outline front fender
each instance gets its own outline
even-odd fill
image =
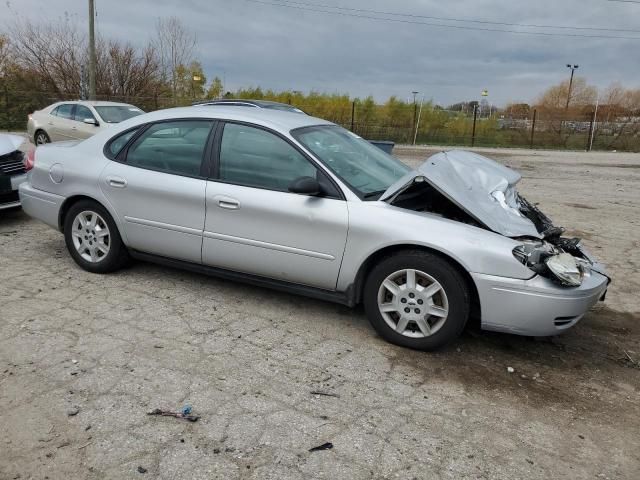
[[[519,279],[530,279],[536,274],[513,258],[512,249],[520,243],[514,240],[481,228],[450,220],[432,214],[412,211],[392,206],[382,202],[349,202],[349,231],[343,260],[337,285],[338,290],[343,291],[355,282],[360,267],[375,253],[386,248],[401,246],[426,248],[437,251],[457,262],[468,272]]]

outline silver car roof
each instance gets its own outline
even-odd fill
[[[123,130],[132,126],[139,124],[164,120],[187,118],[206,118],[246,122],[272,128],[282,132],[288,132],[294,129],[308,126],[325,125],[333,125],[333,123],[319,118],[292,112],[258,108],[250,108],[242,109],[232,106],[226,107],[220,104],[212,106],[201,105],[197,108],[189,107],[182,107],[160,110],[140,115],[119,124]]]

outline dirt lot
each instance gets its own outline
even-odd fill
[[[0,479],[153,478],[171,479],[300,478],[358,479],[363,478],[583,478],[640,479],[640,189],[640,155],[541,152],[500,150],[489,155],[523,172],[522,191],[561,225],[571,227],[589,249],[608,265],[614,281],[605,303],[594,308],[577,327],[559,337],[542,340],[487,333],[471,328],[453,346],[437,353],[420,353],[389,345],[376,336],[361,311],[141,263],[114,275],[98,276],[79,270],[67,254],[62,236],[18,211],[0,213]],[[188,402],[202,418],[196,423],[145,414],[156,407],[178,409]],[[401,148],[395,153],[412,165],[426,156],[428,149]],[[308,449],[332,441],[334,449],[314,452]],[[337,396],[316,395],[317,390]]]

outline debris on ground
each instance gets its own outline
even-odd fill
[[[192,407],[187,405],[179,412],[161,409],[157,408],[146,413],[148,415],[169,416],[181,419],[184,419],[191,422],[196,422],[200,418],[199,416],[191,415]]]
[[[78,414],[80,410],[79,407],[74,406],[74,407],[67,409],[66,414],[69,416],[74,416]]]
[[[507,368],[507,372],[510,373],[514,373],[515,371],[515,369],[513,367],[509,366]]]
[[[147,471],[147,469],[141,466],[138,466],[137,469],[138,472],[142,474],[146,473]]]
[[[312,452],[326,450],[331,449],[333,448],[333,444],[331,442],[327,442],[323,444],[309,449],[309,452]]]
[[[311,391],[310,393],[314,395],[326,396],[330,397],[334,397],[339,398],[339,395],[335,393],[322,391]]]

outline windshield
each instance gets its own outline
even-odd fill
[[[376,200],[394,183],[411,170],[410,168],[352,132],[335,125],[324,125],[296,129],[291,132],[294,137],[314,154],[361,198],[365,200]]]
[[[145,113],[142,110],[136,107],[128,105],[117,105],[115,106],[94,106],[95,109],[103,120],[108,123],[118,123],[138,115]]]

